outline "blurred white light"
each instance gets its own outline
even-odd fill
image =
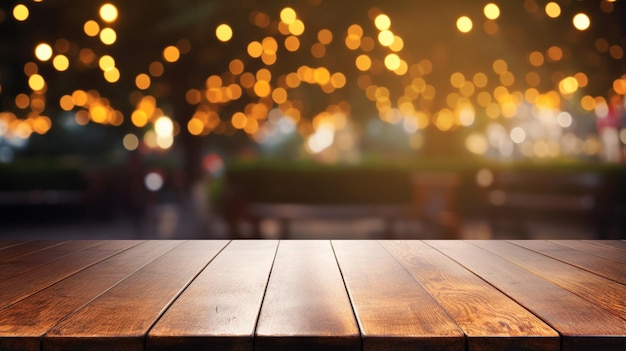
[[[132,151],[136,149],[139,145],[139,140],[137,136],[135,134],[129,133],[124,136],[123,140],[123,144],[125,148],[129,151]]]
[[[596,104],[595,111],[597,117],[600,118],[604,118],[608,116],[609,110],[608,105],[605,103],[607,102],[600,102]]]
[[[476,177],[476,182],[479,186],[484,187],[488,187],[493,184],[494,178],[493,172],[488,169],[482,169],[477,172]]]
[[[158,136],[170,136],[173,134],[174,128],[172,120],[169,117],[165,116],[161,116],[155,121],[154,128]]]
[[[511,139],[514,143],[519,144],[523,143],[526,139],[526,132],[520,127],[516,127],[511,130],[510,135]]]
[[[150,172],[145,176],[144,183],[147,189],[154,192],[159,191],[162,187],[164,183],[163,177],[159,174],[155,172]]]
[[[557,122],[561,127],[566,128],[570,127],[572,124],[572,115],[567,112],[562,112],[557,115]]]

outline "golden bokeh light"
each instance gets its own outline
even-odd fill
[[[29,96],[23,93],[19,94],[18,94],[15,99],[15,103],[16,107],[21,108],[19,109],[24,109],[28,108],[30,104],[30,100]]]
[[[198,118],[194,117],[189,120],[187,124],[187,128],[190,134],[195,135],[197,136],[202,134],[204,130],[204,124],[202,120]]]
[[[100,18],[104,21],[108,23],[114,22],[118,17],[118,9],[113,4],[109,3],[105,3],[100,7],[99,12]]]
[[[243,113],[241,112],[237,112],[232,116],[231,121],[232,125],[237,129],[241,129],[245,128],[246,125],[248,120],[247,116]]]
[[[532,65],[536,67],[543,65],[544,61],[544,57],[542,53],[538,51],[534,51],[530,53],[529,57],[529,61],[531,64]]]
[[[333,39],[333,35],[331,31],[327,29],[323,29],[319,31],[317,37],[318,41],[322,44],[327,45],[331,43]]]
[[[90,37],[94,37],[98,35],[100,32],[100,26],[96,21],[92,20],[89,20],[84,23],[83,29],[86,35]]]
[[[36,46],[35,51],[35,56],[41,61],[48,61],[52,57],[53,53],[52,47],[49,44],[45,43],[41,43]]]
[[[154,77],[159,77],[163,75],[164,71],[164,66],[161,62],[157,61],[153,61],[149,66],[149,73]]]
[[[285,37],[284,45],[287,51],[291,52],[295,52],[296,51],[300,48],[300,40],[295,36],[291,35],[286,38]]]
[[[359,55],[356,59],[356,67],[361,71],[368,71],[371,67],[372,62],[371,61],[370,57],[368,55],[362,54],[363,55]]]
[[[13,9],[13,14],[14,18],[18,21],[26,21],[28,18],[30,14],[29,10],[27,6],[23,4],[17,4]]]
[[[385,57],[384,61],[385,67],[389,70],[393,71],[399,68],[401,64],[401,60],[399,56],[396,54],[389,54]]]
[[[458,30],[462,33],[467,33],[471,31],[473,27],[473,23],[471,19],[467,16],[462,16],[457,19],[456,24]]]
[[[110,28],[106,27],[108,28],[103,28],[100,32],[100,39],[103,44],[108,45],[112,45],[116,42],[117,38],[117,34],[114,29]]]
[[[114,68],[115,68],[115,61],[113,57],[109,55],[104,55],[99,59],[98,64],[99,66],[102,71],[105,72]]]
[[[556,18],[560,16],[561,14],[561,8],[559,4],[551,1],[552,2],[548,2],[545,6],[545,13],[551,18]]]
[[[572,21],[575,28],[581,31],[587,30],[590,27],[591,23],[590,19],[587,14],[583,13],[578,13],[573,17]]]
[[[40,91],[44,89],[45,85],[45,81],[43,77],[38,74],[34,74],[29,77],[28,82],[29,87],[34,91]]]
[[[121,75],[119,70],[115,67],[111,68],[113,69],[105,70],[103,74],[106,81],[110,83],[114,83],[119,81]]]
[[[149,76],[145,73],[141,73],[136,76],[135,80],[135,84],[137,88],[141,90],[145,90],[149,88],[151,84],[151,80]]]
[[[123,141],[123,145],[126,150],[131,151],[136,150],[139,146],[139,139],[135,134],[129,133],[124,136]]]
[[[256,41],[253,41],[248,44],[247,49],[248,55],[253,58],[260,58],[263,52],[263,47],[260,42]]]
[[[487,19],[493,20],[497,19],[500,15],[500,8],[494,3],[488,3],[488,4],[484,6],[483,11],[484,14]]]
[[[220,42],[226,42],[232,39],[233,35],[233,31],[231,27],[227,24],[222,24],[218,25],[215,31],[216,36]]]
[[[289,7],[287,7],[282,9],[280,13],[280,17],[281,21],[289,25],[290,24],[295,22],[297,18],[297,15],[294,9]]]
[[[74,101],[71,95],[64,95],[60,98],[59,103],[59,105],[63,111],[71,111],[75,106]]]
[[[389,30],[384,30],[379,33],[378,38],[379,43],[383,46],[387,47],[393,44],[395,37],[393,33]]]
[[[163,50],[162,55],[165,61],[168,62],[172,63],[178,61],[180,57],[180,52],[178,48],[175,46],[172,45],[168,46]]]
[[[391,21],[389,17],[384,14],[380,14],[375,18],[374,22],[377,29],[381,31],[387,30],[389,29],[391,25]]]
[[[243,73],[244,69],[244,62],[239,59],[233,59],[229,64],[229,70],[231,74],[235,75],[239,75]]]
[[[64,55],[56,55],[53,60],[53,65],[56,70],[62,72],[62,71],[66,71],[69,67],[69,59]]]
[[[297,19],[296,20],[288,25],[289,31],[292,35],[299,36],[303,34],[305,30],[305,26],[303,22],[301,20]]]

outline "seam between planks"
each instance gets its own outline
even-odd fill
[[[233,242],[230,240],[192,277],[189,281],[172,299],[164,308],[160,313],[158,317],[150,324],[142,338],[143,350],[147,351],[147,339],[149,334],[152,329],[156,324],[169,309],[186,290],[196,279],[213,261],[219,255]],[[176,246],[159,257],[161,257],[172,250],[192,240],[187,240]]]
[[[486,283],[506,296],[534,316],[543,322],[547,325],[558,334],[559,338],[559,350],[563,350],[563,336],[561,332],[553,325],[543,318],[532,311],[519,301],[504,291],[488,281],[468,267],[458,261],[453,257],[448,255],[444,252],[429,244],[427,240],[424,243],[452,260],[468,271],[470,272]],[[470,241],[464,240],[463,241],[487,253],[492,253],[482,248],[472,244]],[[535,274],[522,267],[521,267],[512,262],[505,259],[506,261],[511,263],[520,268],[532,274]],[[495,256],[502,258],[501,256],[497,255]],[[542,277],[538,277],[542,279]]]
[[[272,274],[278,250],[282,241],[283,240],[278,240],[278,242],[275,249],[274,254],[270,268],[270,269],[263,292],[263,296],[260,303],[258,312],[256,317],[254,329],[252,338],[253,350],[256,350],[257,334],[258,326],[262,309],[264,304],[267,291]]]
[[[335,250],[333,243],[333,240],[329,240],[335,261],[339,270],[343,285],[349,300],[351,309],[356,323],[358,327],[359,337],[360,350],[363,351],[364,345],[362,330],[359,319],[357,318],[352,297],[346,284],[343,271],[339,263]]]

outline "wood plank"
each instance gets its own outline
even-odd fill
[[[607,246],[618,249],[625,250],[626,250],[626,240],[584,240],[584,242],[588,242],[593,243],[598,245]]]
[[[30,241],[24,240],[0,240],[0,250],[2,250],[10,247],[20,245],[28,242]]]
[[[626,286],[557,260],[528,249],[521,249],[512,243],[501,241],[472,241],[471,243],[504,258],[533,273],[593,303],[626,320]]]
[[[139,270],[55,326],[47,332],[43,339],[43,349],[55,351],[89,350],[94,351],[105,350],[109,351],[120,350],[144,350],[146,336],[150,328],[174,300],[228,242],[224,241],[188,241],[167,252]]]
[[[40,241],[33,241],[25,242],[24,244],[11,246],[0,251],[0,263],[3,262],[8,261],[17,257],[35,252],[60,244],[64,241],[54,240],[42,240]]]
[[[560,350],[559,334],[534,315],[468,270],[433,248],[419,241],[385,241],[380,244],[389,251],[445,310],[466,335],[468,346],[467,350]]]
[[[606,246],[598,245],[591,243],[584,242],[579,240],[550,240],[550,242],[560,245],[568,247],[573,249],[582,251],[611,260],[625,264],[626,264],[626,253],[622,250]]]
[[[556,244],[551,242],[535,240],[513,240],[511,242],[519,246],[527,248],[562,261],[567,263],[613,280],[622,284],[626,284],[626,264],[614,261],[600,257],[587,254],[578,250]]]
[[[333,246],[361,331],[364,351],[393,350],[397,351],[426,349],[431,350],[465,350],[465,342],[463,333],[434,300],[392,256],[376,241],[332,241]]]
[[[55,284],[8,307],[0,312],[0,350],[10,350],[37,351],[41,350],[41,339],[48,330],[64,318],[78,309],[134,272],[181,243],[180,241],[148,241],[121,252],[109,258],[79,272]]]
[[[258,316],[279,241],[251,241],[235,241],[228,245],[190,285],[172,305],[151,330],[148,335],[146,349],[150,351],[179,350],[246,350],[253,351],[253,338]]]
[[[60,258],[67,255],[95,245],[103,241],[87,240],[77,240],[64,242],[58,245],[52,246],[39,251],[13,258],[13,259],[0,263],[0,281],[23,273]]]
[[[279,245],[259,317],[255,340],[255,351],[273,350],[361,350],[358,327],[350,303],[330,242],[321,241],[281,241]]]
[[[2,298],[0,301],[0,309],[6,307],[78,272],[92,265],[140,243],[140,241],[123,241],[107,241],[78,252],[69,255],[48,264],[44,265],[25,273],[15,276],[4,281],[0,288],[0,295]]]
[[[614,315],[592,303],[520,267],[505,259],[464,241],[450,241],[436,240],[426,242],[461,264],[532,312],[547,323],[562,335],[562,351],[580,351],[591,350],[622,351],[626,349],[626,321]]]

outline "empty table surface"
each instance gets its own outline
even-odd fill
[[[384,241],[304,240],[86,241],[12,241],[0,241],[0,350],[432,350],[626,350],[626,247],[622,241]]]

